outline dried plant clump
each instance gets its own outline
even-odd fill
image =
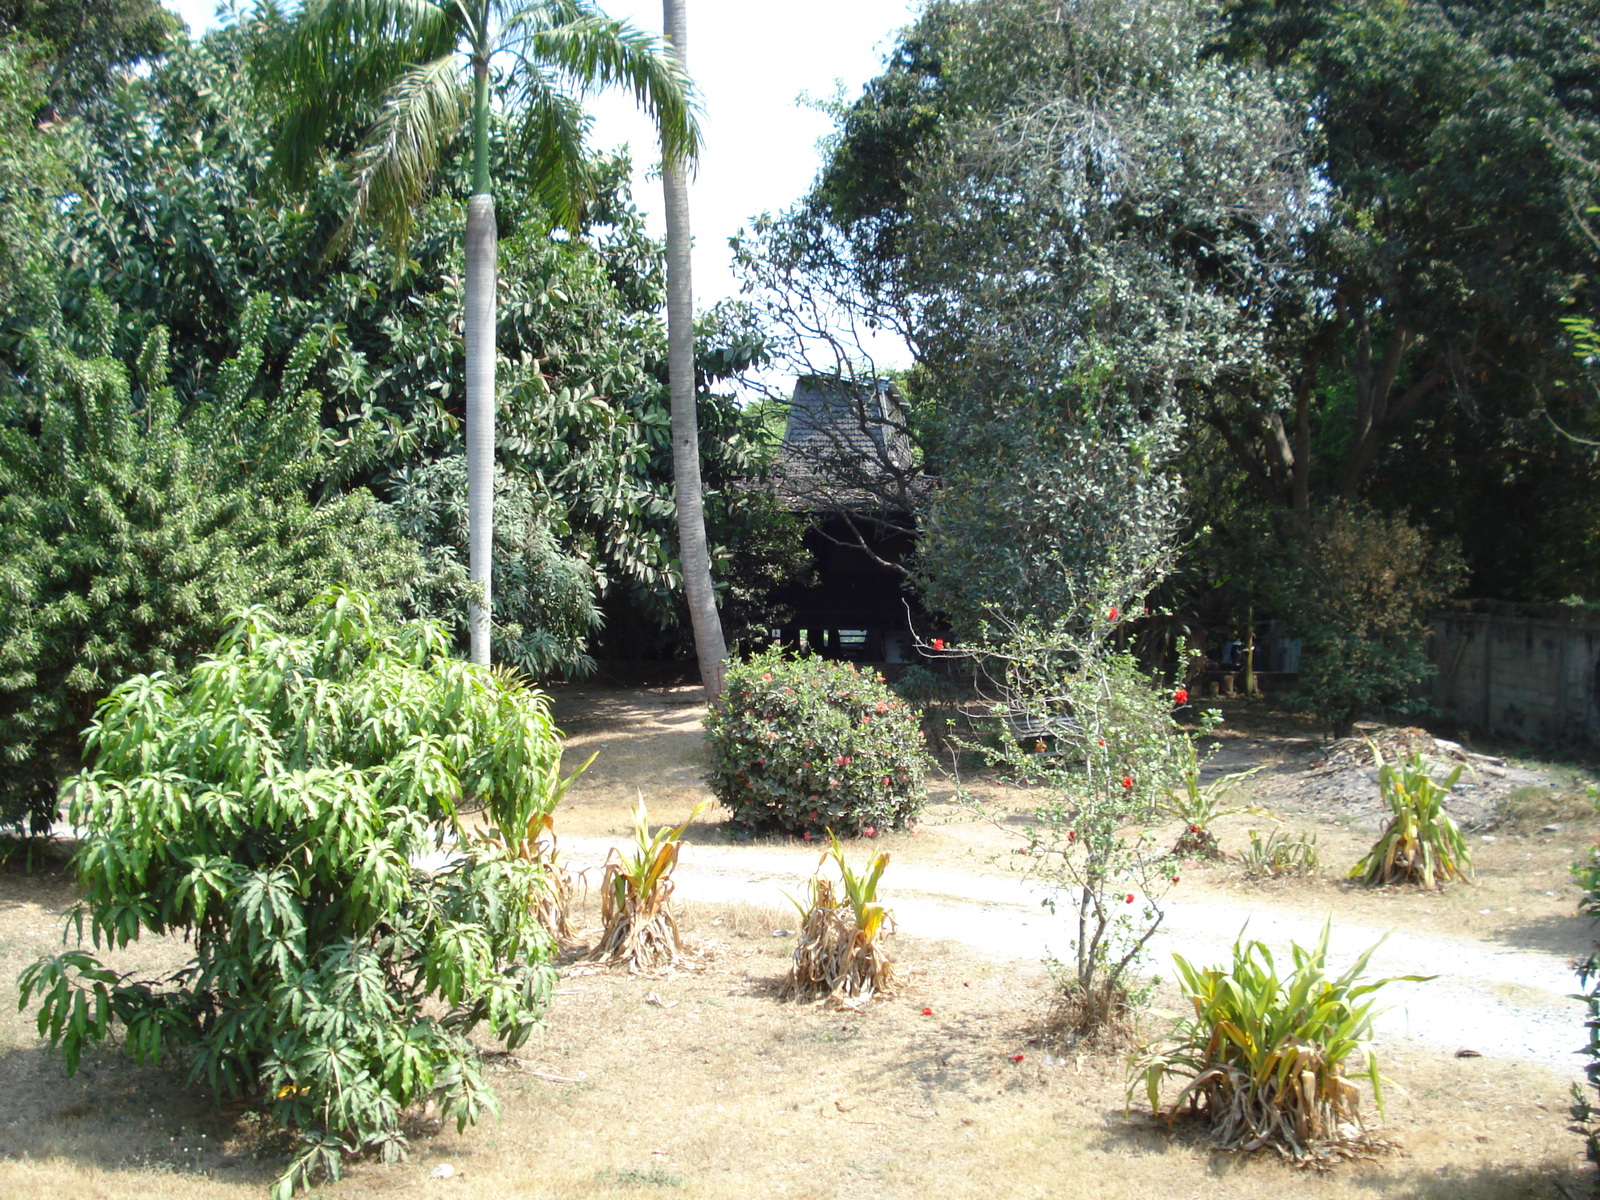
[[[1357,983],[1376,946],[1368,950],[1341,977],[1329,979],[1324,970],[1330,927],[1326,924],[1317,946],[1310,950],[1291,944],[1294,969],[1280,978],[1270,951],[1262,942],[1235,941],[1232,968],[1197,969],[1175,954],[1182,989],[1193,1005],[1194,1016],[1180,1018],[1164,1044],[1147,1049],[1134,1061],[1129,1096],[1142,1081],[1153,1113],[1172,1121],[1185,1111],[1208,1124],[1212,1142],[1221,1149],[1248,1152],[1268,1147],[1301,1166],[1325,1165],[1330,1159],[1370,1155],[1388,1145],[1365,1128],[1357,1088],[1345,1072],[1346,1063],[1358,1054],[1381,1114],[1381,1079],[1369,1039],[1374,1012],[1371,994],[1391,980]],[[1159,1090],[1168,1075],[1188,1080],[1164,1111]],[[1430,977],[1404,976],[1395,978],[1417,981]]]
[[[1091,1043],[1102,1049],[1125,1047],[1136,1043],[1141,999],[1119,983],[1096,980],[1088,992],[1077,986],[1076,980],[1070,980],[1056,991],[1042,1030],[1047,1043],[1069,1048]]]
[[[630,972],[658,971],[679,962],[683,949],[677,921],[669,903],[674,887],[671,874],[677,863],[683,832],[706,805],[698,804],[684,823],[673,830],[664,826],[653,835],[648,830],[646,808],[641,799],[635,810],[635,844],[631,853],[613,848],[606,861],[601,887],[602,937],[587,959],[613,965],[626,965]]]
[[[853,873],[845,861],[839,841],[830,831],[831,849],[823,854],[818,873],[810,882],[809,905],[795,902],[802,919],[791,969],[782,987],[783,998],[801,1000],[824,999],[854,1007],[878,995],[893,995],[900,982],[885,949],[883,938],[892,930],[892,918],[876,898],[877,886],[890,857],[886,852],[876,855],[862,874]],[[833,882],[820,876],[820,866],[831,857],[839,868],[844,895],[840,898]]]
[[[1431,778],[1424,757],[1418,753],[1399,766],[1386,762],[1374,744],[1372,758],[1379,767],[1379,786],[1394,815],[1378,841],[1351,870],[1348,877],[1372,886],[1412,882],[1427,887],[1441,886],[1454,880],[1468,881],[1472,872],[1470,851],[1456,822],[1444,811],[1443,800],[1463,772],[1459,764],[1442,783]]]
[[[1315,835],[1291,835],[1279,827],[1270,831],[1264,840],[1255,828],[1248,831],[1250,845],[1239,855],[1242,874],[1251,881],[1278,880],[1315,875],[1320,862]]]

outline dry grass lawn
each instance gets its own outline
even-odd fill
[[[696,1200],[881,1197],[1263,1198],[1473,1200],[1575,1196],[1592,1186],[1579,1139],[1566,1129],[1568,1076],[1494,1059],[1458,1059],[1408,1049],[1383,1061],[1393,1086],[1383,1132],[1403,1145],[1401,1153],[1320,1173],[1295,1170],[1272,1158],[1210,1154],[1196,1132],[1124,1117],[1124,1058],[1117,1053],[1054,1056],[1044,1033],[1050,983],[1039,965],[994,962],[957,943],[891,940],[908,988],[859,1012],[781,1003],[775,993],[794,941],[772,932],[794,926],[794,911],[687,907],[684,936],[699,950],[691,968],[649,978],[567,964],[546,1032],[493,1070],[504,1113],[461,1135],[419,1124],[407,1164],[358,1164],[318,1195],[600,1200],[655,1195]],[[57,941],[72,887],[60,870],[0,872],[0,1197],[261,1198],[280,1159],[245,1113],[221,1111],[176,1068],[138,1069],[109,1051],[87,1057],[78,1077],[67,1080],[15,1006],[17,971]],[[560,820],[563,833],[623,836],[636,791],[642,790],[655,820],[680,820],[703,794],[698,765],[699,710],[672,693],[620,692],[563,696],[560,714],[580,758],[604,750]],[[1513,832],[1484,848],[1490,893],[1356,897],[1330,877],[1263,894],[1264,902],[1326,907],[1328,895],[1382,911],[1382,919],[1470,926],[1468,909],[1529,908],[1476,932],[1487,940],[1526,935],[1571,944],[1591,935],[1572,915],[1572,892],[1556,882],[1560,905],[1534,906],[1527,873],[1571,861],[1572,847]],[[1005,834],[938,805],[919,834],[884,839],[900,859],[987,869]],[[140,946],[141,964],[181,960],[181,945]],[[1234,873],[1222,866],[1199,873],[1198,888],[1233,888]],[[695,836],[721,840],[715,822]]]

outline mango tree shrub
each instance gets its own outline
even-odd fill
[[[788,659],[773,649],[728,670],[725,690],[705,721],[711,759],[710,786],[737,826],[755,832],[777,832],[820,838],[829,829],[848,835],[872,835],[911,824],[925,802],[927,757],[915,712],[875,674],[863,673],[854,665],[807,657]]]
[[[82,832],[75,863],[83,899],[78,928],[94,943],[36,962],[21,978],[22,1002],[39,1004],[38,1024],[74,1071],[84,1048],[122,1027],[127,1050],[141,1062],[176,1053],[222,1099],[253,1098],[300,1148],[273,1192],[283,1198],[322,1175],[337,1178],[346,1157],[374,1151],[389,1161],[404,1154],[403,1112],[430,1099],[463,1128],[494,1102],[469,1035],[480,1025],[511,1048],[528,1038],[549,1002],[553,945],[536,911],[546,883],[543,866],[513,848],[560,794],[559,741],[543,699],[507,675],[453,660],[445,631],[429,623],[387,628],[359,594],[335,591],[315,602],[321,618],[310,637],[276,633],[262,609],[248,611],[188,675],[137,675],[112,691],[86,737],[89,766],[66,784],[71,822]],[[193,947],[184,968],[160,979],[118,974],[95,958],[100,947],[122,950],[148,933],[182,935]],[[465,836],[457,815],[464,801],[481,805],[497,836]],[[417,865],[429,853],[445,864],[430,872]]]

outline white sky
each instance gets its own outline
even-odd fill
[[[737,293],[727,242],[755,214],[784,210],[807,190],[820,164],[816,142],[831,130],[828,118],[797,103],[800,95],[829,98],[840,82],[851,99],[879,72],[895,32],[915,18],[916,0],[808,0],[804,3],[751,0],[687,0],[689,70],[703,96],[705,148],[691,192],[691,223],[695,240],[693,275],[698,310]],[[604,149],[629,144],[635,163],[634,197],[658,237],[662,230],[660,183],[644,175],[658,158],[648,126],[625,96],[601,96],[590,103],[596,118],[595,147]],[[660,0],[600,0],[605,12],[659,35],[663,23]],[[187,21],[194,35],[214,25],[215,0],[163,0]],[[885,365],[908,366],[904,347],[872,346],[873,354]]]

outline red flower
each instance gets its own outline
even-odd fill
[[[1188,701],[1189,695],[1186,689],[1180,688],[1175,693],[1173,699],[1174,703],[1178,705],[1185,705]]]
[[[921,1015],[925,1016],[929,1016],[933,1015],[933,1011],[931,1007],[924,1007],[921,1011]]]
[[[1125,898],[1125,902],[1128,904],[1134,903],[1135,899],[1134,894],[1128,893]]]
[[[1069,843],[1075,840],[1075,830],[1070,830],[1070,828],[1067,832],[1067,839]]]
[[[875,711],[879,714],[885,714],[888,710],[888,706],[887,702],[879,700],[875,706]]]
[[[1193,833],[1200,833],[1200,827],[1195,824],[1188,824],[1188,832]]]
[[[1134,783],[1131,776],[1124,776],[1122,783],[1123,790],[1132,790]]]
[[[941,638],[934,638],[931,643],[932,648],[938,652],[942,652],[945,647],[945,641]]]
[[[863,828],[863,835],[869,838],[873,838],[876,837],[877,833],[876,827],[870,825]]]
[[[1019,1052],[1011,1056],[1011,1061],[1014,1063],[1021,1063],[1024,1059],[1024,1054]]]
[[[808,842],[813,840],[813,836],[812,832],[808,830],[803,833],[803,840],[808,841]]]
[[[1106,744],[1103,738],[1098,739],[1098,745],[1103,748]]]
[[[1035,744],[1034,749],[1036,753],[1045,753],[1047,749],[1047,745],[1042,740],[1038,740]]]
[[[1172,883],[1175,885],[1179,883],[1180,879],[1180,875],[1173,875],[1171,878]]]
[[[762,676],[763,681],[772,681],[773,677],[770,672],[765,672]]]
[[[1111,623],[1116,621],[1120,612],[1117,607],[1113,605],[1109,610],[1108,619]]]

